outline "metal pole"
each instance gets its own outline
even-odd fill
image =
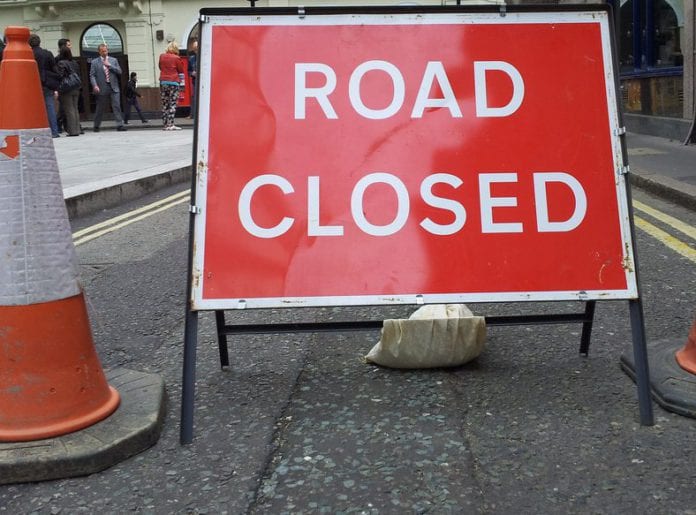
[[[195,385],[196,353],[198,325],[198,313],[189,308],[186,313],[185,326],[184,357],[182,388],[180,442],[182,445],[191,443],[193,438],[193,428]]]
[[[648,359],[645,334],[642,304],[640,298],[629,301],[630,316],[632,333],[634,362],[638,394],[640,417],[640,424],[646,426],[652,426],[654,423],[649,375]]]
[[[228,347],[227,334],[224,329],[226,325],[224,311],[222,310],[216,310],[215,313],[217,333],[221,368],[229,367],[229,360]]]
[[[193,422],[195,387],[196,356],[198,327],[198,312],[192,310],[191,297],[193,282],[193,271],[195,232],[195,222],[197,214],[196,205],[196,189],[198,174],[197,162],[198,148],[198,118],[196,114],[192,157],[191,184],[190,203],[187,278],[185,320],[184,348],[182,382],[181,418],[180,437],[181,444],[188,444],[192,442],[193,436]],[[197,77],[200,77],[201,53],[204,49],[201,45],[197,61]],[[200,104],[200,81],[197,79],[197,109]],[[199,37],[203,28],[202,24],[199,20]]]
[[[198,312],[192,310],[191,302],[194,250],[194,234],[196,210],[190,208],[189,227],[189,247],[185,321],[184,350],[182,385],[181,418],[180,439],[182,444],[188,444],[192,442],[193,434],[193,421],[195,386],[196,353],[198,328]],[[191,205],[196,206],[196,191],[195,187],[197,175],[195,166],[192,172]],[[194,164],[197,150],[197,132],[194,136]]]
[[[591,341],[591,335],[596,301],[592,300],[587,302],[586,301],[585,314],[585,320],[583,323],[581,338],[581,344],[579,352],[582,356],[587,356],[589,352],[589,348]]]
[[[651,398],[651,392],[644,322],[644,316],[640,291],[640,277],[639,260],[637,252],[637,244],[632,199],[632,194],[629,174],[623,175],[625,179],[626,199],[629,211],[629,225],[631,238],[637,289],[638,294],[636,299],[629,300],[629,305],[636,383],[638,394],[640,417],[640,424],[646,426],[652,426],[654,422]],[[628,167],[628,158],[626,138],[624,133],[621,137],[621,144],[624,161],[624,165]]]
[[[640,295],[640,271],[632,199],[630,172],[623,175],[629,218],[629,225],[637,294],[636,299],[629,300],[629,306],[632,335],[633,349],[641,425],[650,426],[654,424],[651,396],[647,350],[642,303]],[[620,141],[624,167],[628,168],[628,151],[625,130],[620,137]],[[617,97],[617,107],[619,127],[624,128],[622,107]],[[618,73],[614,77],[616,92],[620,91]],[[639,2],[634,0],[634,35],[636,26],[635,7]]]
[[[190,209],[189,224],[189,245],[188,268],[186,299],[185,324],[181,412],[180,440],[182,444],[188,444],[192,442],[193,434],[193,421],[195,386],[196,355],[198,326],[198,312],[192,310],[191,298],[193,275],[194,243],[194,236],[196,209]],[[192,173],[191,200],[191,206],[196,206],[196,188],[197,170],[194,166]],[[196,162],[197,142],[197,131],[194,135],[194,163]]]

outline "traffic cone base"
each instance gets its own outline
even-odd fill
[[[648,344],[647,349],[650,363],[651,385],[652,395],[661,406],[668,410],[687,417],[696,418],[696,319],[695,317],[685,346],[682,340],[671,339],[658,341]],[[621,366],[628,375],[635,379],[633,356],[628,352],[621,356]]]
[[[83,293],[66,299],[43,303],[0,307],[0,326],[3,332],[3,343],[0,355],[3,366],[0,370],[0,441],[26,441],[53,437],[82,429],[111,415],[119,406],[119,394],[107,382],[94,348]]]
[[[164,382],[159,375],[118,368],[106,371],[106,380],[120,392],[122,402],[113,414],[100,421],[81,430],[41,441],[37,444],[18,442],[0,442],[0,485],[48,480],[94,474],[145,450],[158,442],[166,416],[166,391]]]
[[[675,358],[675,351],[683,345],[683,340],[675,339],[665,339],[647,343],[647,348],[650,371],[650,382],[652,398],[663,408],[674,413],[691,418],[696,418],[696,375],[691,374],[680,367]],[[632,349],[630,345],[621,356],[620,364],[622,369],[635,381],[635,367]]]

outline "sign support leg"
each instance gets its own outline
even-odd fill
[[[588,355],[591,338],[591,334],[595,309],[596,300],[586,301],[585,310],[585,320],[583,323],[581,338],[581,343],[579,353],[584,356]]]
[[[186,313],[185,324],[184,358],[182,388],[181,420],[180,439],[181,444],[188,444],[192,442],[193,436],[193,426],[195,383],[196,354],[198,325],[198,313],[187,307]]]
[[[229,367],[229,360],[228,347],[227,334],[225,331],[225,324],[226,326],[224,311],[222,310],[216,310],[215,313],[217,333],[221,368]]]
[[[654,424],[649,377],[648,359],[644,325],[644,319],[641,299],[629,300],[629,305],[632,334],[636,382],[638,393],[640,420],[641,425],[650,426]]]

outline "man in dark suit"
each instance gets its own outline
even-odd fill
[[[117,130],[122,131],[127,130],[123,123],[120,105],[120,78],[122,71],[118,62],[115,58],[108,56],[108,46],[105,44],[100,44],[98,48],[99,56],[91,61],[89,77],[94,92],[97,97],[97,102],[94,120],[94,132],[99,132],[103,113],[106,104],[110,101],[113,113],[117,123]]]
[[[29,44],[32,50],[38,69],[42,87],[48,120],[52,135],[55,138],[59,137],[59,132],[57,122],[55,107],[55,101],[58,96],[59,76],[56,70],[56,65],[54,57],[52,53],[40,47],[41,40],[38,35],[32,34],[29,38]]]

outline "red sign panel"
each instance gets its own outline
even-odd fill
[[[618,126],[608,18],[604,11],[585,12],[509,13],[507,17],[467,13],[321,15],[302,17],[288,15],[215,17],[203,25],[197,202],[202,211],[196,221],[193,296],[195,310],[238,306],[337,305],[412,302],[634,298],[636,293]]]

